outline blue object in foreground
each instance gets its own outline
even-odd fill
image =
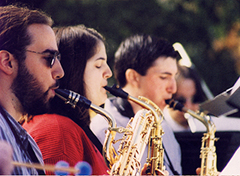
[[[74,175],[91,175],[92,173],[92,169],[90,164],[84,161],[80,161],[75,165],[75,169],[78,169],[79,171],[80,172]]]
[[[62,167],[66,168],[69,168],[69,164],[65,161],[58,161],[55,166],[57,168],[64,168]],[[69,172],[65,171],[60,171],[56,170],[55,173],[55,175],[69,175]]]

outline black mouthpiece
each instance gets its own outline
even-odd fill
[[[55,92],[58,97],[58,95],[62,96],[62,97],[67,99],[70,93],[70,91],[65,89],[64,90],[62,89],[56,89]]]
[[[128,93],[124,91],[119,87],[115,86],[117,85],[115,84],[111,87],[105,86],[104,88],[110,93],[115,96],[118,97],[125,98],[123,99],[128,99]]]
[[[90,108],[91,104],[91,101],[77,93],[73,92],[74,91],[63,89],[65,90],[61,89],[56,89],[55,91],[57,96],[58,96],[66,102],[64,103],[71,104],[74,108],[77,105],[81,107],[88,108],[86,109]]]
[[[175,110],[183,111],[184,105],[180,103],[179,102],[174,100],[175,99],[167,99],[169,100],[165,100],[166,104],[170,105],[168,106],[174,109]]]
[[[169,104],[172,99],[168,99],[164,101],[166,102],[164,103]]]

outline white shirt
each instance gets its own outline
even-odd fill
[[[219,175],[219,176],[232,175],[240,175],[240,161],[239,163],[240,157],[240,147],[239,147],[234,154],[228,163]]]

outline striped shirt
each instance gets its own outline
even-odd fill
[[[37,158],[42,165],[43,163],[42,155],[40,151],[40,150],[37,145],[33,139],[22,127],[6,110],[2,108],[6,113],[6,115],[8,118],[13,127],[16,131],[16,133],[23,145],[24,149],[22,149],[21,145],[18,143],[9,125],[2,114],[0,112],[0,140],[4,140],[6,141],[12,146],[13,150],[13,160],[17,162],[26,163],[33,163],[28,153],[26,152],[29,145],[31,145],[34,152]],[[14,171],[13,169],[12,175],[38,175],[38,174],[37,170],[33,168],[19,167],[14,167]]]

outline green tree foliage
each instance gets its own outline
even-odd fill
[[[55,26],[84,24],[88,27],[92,27],[96,29],[105,36],[108,46],[108,51],[109,63],[112,68],[114,53],[121,41],[132,34],[141,33],[145,33],[152,34],[167,38],[171,43],[180,42],[184,46],[192,61],[214,95],[218,94],[232,86],[239,76],[240,69],[236,68],[237,57],[236,52],[233,55],[233,47],[225,47],[224,40],[235,22],[239,22],[240,12],[240,4],[238,0],[21,0],[22,2],[27,3],[31,6],[39,8],[51,15],[55,22]],[[218,50],[213,46],[216,40],[222,41],[222,47]],[[12,3],[10,0],[6,0],[5,4]],[[110,85],[114,80],[112,78]],[[2,6],[5,3],[0,3]]]

